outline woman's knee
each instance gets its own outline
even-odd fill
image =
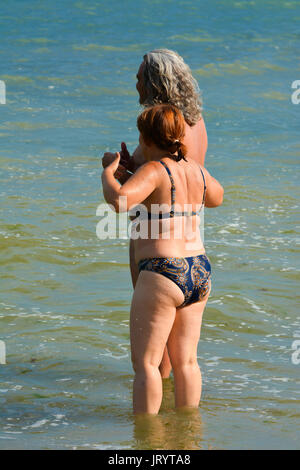
[[[137,356],[134,354],[132,354],[131,357],[132,366],[135,373],[143,373],[145,374],[149,373],[153,373],[153,369],[158,369],[161,362],[159,358],[149,358]]]
[[[170,354],[170,358],[172,366],[174,372],[185,369],[199,367],[197,357],[196,355],[181,356],[180,354],[176,354],[176,351],[174,354]]]

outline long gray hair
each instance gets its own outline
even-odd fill
[[[145,88],[147,97],[142,104],[146,106],[164,103],[172,104],[178,108],[182,113],[187,123],[191,126],[195,125],[201,117],[202,109],[202,102],[197,81],[194,78],[188,65],[184,62],[183,58],[174,51],[166,49],[156,49],[144,55],[144,62],[145,66],[143,71]]]

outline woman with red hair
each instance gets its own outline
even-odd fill
[[[223,199],[223,188],[201,165],[191,158],[184,143],[185,121],[181,112],[172,105],[160,104],[145,109],[138,118],[137,123],[140,134],[140,147],[146,161],[121,187],[115,176],[120,160],[120,153],[115,154],[115,159],[103,170],[102,179],[104,196],[107,202],[113,205],[117,212],[128,211],[139,204],[139,213],[133,225],[144,226],[149,236],[138,237],[135,241],[135,259],[139,272],[132,300],[130,319],[130,333],[132,360],[135,376],[133,390],[133,405],[134,413],[158,414],[162,399],[162,380],[159,367],[167,345],[174,375],[175,389],[175,403],[177,407],[198,407],[201,395],[201,374],[197,360],[197,350],[203,313],[210,291],[211,268],[199,233],[199,217],[203,206],[215,207],[221,204]]]
[[[136,75],[137,81],[136,86],[139,96],[139,101],[142,106],[153,106],[157,104],[171,104],[180,110],[184,118],[184,134],[183,141],[188,151],[189,158],[203,165],[207,148],[207,137],[206,128],[202,113],[202,100],[197,82],[194,78],[190,69],[181,56],[174,51],[166,49],[156,49],[145,54]],[[141,146],[137,147],[131,157],[124,142],[122,145],[120,164],[115,175],[123,184],[137,168],[146,162]],[[133,287],[135,287],[139,273],[138,267],[135,261],[135,240],[130,239],[130,268]],[[169,377],[171,370],[171,365],[166,347],[160,367],[160,371],[163,378]],[[114,158],[114,154],[106,152],[103,158],[103,165],[104,169]]]

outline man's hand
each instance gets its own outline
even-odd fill
[[[114,176],[120,183],[122,185],[129,179],[131,175],[123,165],[119,164],[119,165],[115,173],[114,172]]]
[[[124,167],[132,171],[131,168],[133,162],[131,160],[132,157],[130,155],[127,148],[126,143],[122,142],[121,144],[120,159],[120,164]],[[115,154],[110,152],[105,152],[102,161],[103,168],[105,168],[114,160],[115,156]]]
[[[128,173],[127,168],[123,165],[119,163],[119,164],[117,168],[114,173],[114,176],[120,183],[122,185],[130,178],[131,174],[132,173]],[[104,169],[111,166],[110,165],[116,160],[116,153],[106,152],[103,157],[102,160],[102,164]],[[117,154],[121,156],[121,152]],[[122,160],[120,158],[119,162]]]
[[[127,148],[126,143],[122,142],[121,145],[121,151],[119,152],[120,158],[119,165],[114,175],[115,178],[123,185],[130,177],[134,170],[134,164],[133,159],[130,155]],[[102,164],[103,168],[107,168],[116,158],[116,154],[109,152],[105,152],[102,159]]]
[[[126,169],[131,157],[129,153],[127,148],[126,143],[122,142],[121,145],[121,149],[120,154],[121,158],[120,162]]]
[[[121,153],[120,151],[121,158],[120,163],[127,169],[131,172],[133,173],[135,170],[135,164],[133,158],[129,153],[127,148],[126,143],[122,142],[121,145]]]

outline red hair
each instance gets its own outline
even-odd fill
[[[178,153],[181,154],[181,158],[186,155],[186,146],[180,141],[183,139],[185,132],[185,121],[181,111],[174,106],[169,104],[159,104],[154,106],[146,108],[139,116],[137,120],[137,126],[147,146],[148,145],[154,144],[159,148],[174,153],[178,150]]]

